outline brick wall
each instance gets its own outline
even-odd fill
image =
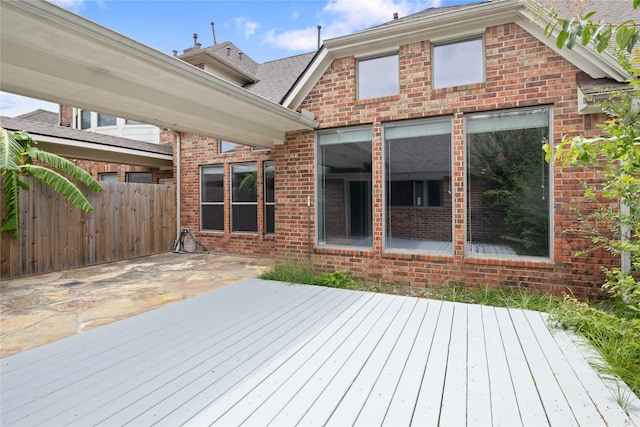
[[[207,247],[210,252],[239,254],[257,256],[272,256],[275,239],[274,235],[266,234],[264,223],[264,193],[263,188],[264,162],[273,160],[272,150],[254,151],[248,146],[237,145],[234,153],[219,154],[217,139],[182,133],[181,138],[181,204],[180,208],[182,228],[188,228],[192,230],[196,239]],[[230,215],[231,211],[230,168],[233,163],[255,162],[257,166],[258,212],[258,233],[244,233],[231,232],[231,226]],[[223,165],[225,174],[224,207],[225,214],[224,231],[202,231],[200,224],[200,167],[212,165]],[[174,140],[173,135],[166,131],[161,133],[161,139]],[[278,165],[276,165],[275,185],[277,190],[280,178]],[[280,208],[276,197],[276,216]],[[178,157],[174,151],[174,160]],[[276,221],[276,230],[279,225]]]
[[[317,248],[313,250],[312,261],[318,271],[347,270],[366,280],[380,280],[417,286],[430,286],[452,281],[473,285],[518,284],[560,292],[570,286],[577,295],[592,294],[602,282],[601,266],[617,262],[606,252],[596,252],[578,256],[574,254],[590,245],[588,241],[571,231],[578,222],[569,207],[592,208],[582,197],[582,188],[575,178],[584,171],[554,169],[553,261],[534,258],[499,258],[466,255],[464,250],[466,209],[464,115],[469,113],[541,105],[553,107],[553,141],[558,142],[564,134],[594,133],[592,123],[599,117],[583,116],[577,113],[576,68],[514,23],[488,29],[485,35],[486,57],[486,82],[451,88],[431,89],[431,46],[427,40],[401,46],[399,52],[400,74],[400,95],[370,100],[356,100],[356,60],[352,57],[336,59],[300,107],[314,113],[323,128],[368,124],[373,125],[373,234],[373,249]],[[393,254],[382,251],[383,227],[383,193],[381,124],[387,121],[440,116],[453,116],[453,146],[454,254]],[[276,186],[276,255],[281,258],[304,260],[307,255],[307,233],[306,202],[309,195],[314,206],[314,134],[310,132],[289,132],[285,145],[275,150],[277,175]],[[311,236],[315,239],[315,207],[311,213]]]

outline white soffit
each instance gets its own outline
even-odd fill
[[[252,93],[220,78],[209,74],[176,58],[158,51],[59,7],[43,1],[0,0],[0,33],[1,37],[0,90],[131,119],[165,128],[225,139],[252,146],[269,147],[282,142],[287,131],[316,128],[318,124],[315,120]]]

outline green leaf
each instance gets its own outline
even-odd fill
[[[11,170],[6,172],[4,175],[3,180],[5,195],[5,204],[6,216],[5,221],[0,229],[2,232],[11,232],[11,238],[19,238],[19,182],[20,184],[18,171]]]
[[[584,20],[587,20],[596,14],[596,11],[592,11],[588,13],[584,18]]]
[[[589,42],[591,39],[591,26],[585,26],[582,33],[581,40],[582,45],[586,46]]]
[[[556,45],[559,49],[563,48],[566,41],[569,36],[569,34],[567,31],[563,30],[559,33],[557,40]]]
[[[575,31],[571,31],[571,32],[568,39],[567,46],[568,49],[572,49],[575,43],[576,38],[577,36],[577,32]]]
[[[34,159],[45,163],[59,170],[86,185],[94,192],[100,192],[103,190],[99,183],[86,171],[65,158],[44,151],[34,147],[31,147],[27,150],[27,154]]]
[[[600,36],[597,40],[596,46],[596,50],[600,53],[604,51],[609,44],[612,34],[612,29],[608,28],[605,32],[601,33]]]
[[[16,139],[14,133],[3,128],[0,128],[0,172],[4,173],[5,170],[12,170],[16,171],[19,170],[19,165],[21,160],[23,147]]]
[[[23,167],[29,170],[29,172],[32,176],[62,195],[73,205],[88,213],[92,213],[94,210],[90,203],[78,188],[70,181],[65,177],[57,172],[41,166],[35,165],[24,165]]]
[[[635,46],[640,36],[640,30],[631,30],[632,34],[630,38],[626,47],[628,53],[632,53]]]

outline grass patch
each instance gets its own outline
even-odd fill
[[[636,395],[640,394],[640,313],[628,309],[625,304],[611,300],[592,305],[588,303],[580,302],[569,296],[562,299],[553,295],[519,287],[483,288],[471,288],[456,284],[432,288],[416,288],[384,283],[363,283],[353,278],[343,271],[319,275],[314,274],[311,266],[297,266],[282,264],[274,266],[259,277],[262,279],[339,288],[428,298],[448,301],[533,310],[551,313],[551,322],[557,326],[569,328],[586,337],[589,341],[601,354],[604,363],[594,364],[595,368],[605,375],[612,375],[623,380]],[[625,410],[633,397],[621,390],[613,391],[621,407]]]
[[[574,297],[566,296],[560,308],[552,312],[551,320],[559,327],[569,328],[586,337],[602,357],[603,363],[593,363],[594,367],[602,373],[612,375],[623,380],[636,395],[640,395],[640,318],[637,312],[628,309],[626,304],[609,300],[594,305],[577,301]],[[632,397],[620,390],[614,390],[619,404],[626,409]]]

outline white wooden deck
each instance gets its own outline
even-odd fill
[[[345,425],[454,426],[469,425],[638,426],[640,407],[635,401],[631,418],[621,410],[609,388],[591,368],[571,335],[562,331],[550,333],[541,313],[281,283],[251,279],[1,360],[1,425],[106,425]]]

